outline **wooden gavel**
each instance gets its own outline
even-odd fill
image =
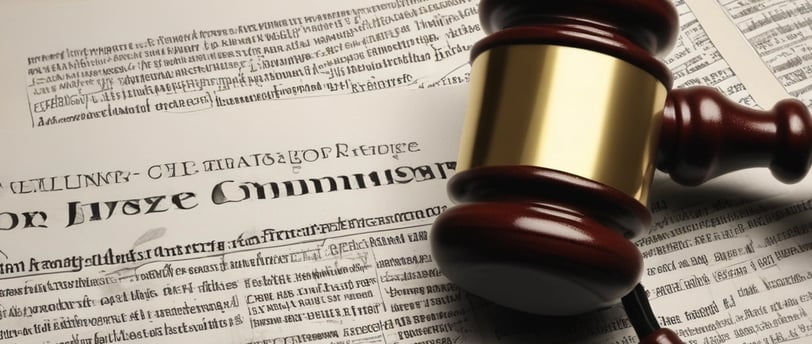
[[[443,272],[454,282],[474,294],[512,308],[543,315],[570,315],[588,312],[622,302],[639,337],[644,344],[682,343],[672,331],[659,327],[640,282],[643,264],[641,254],[630,240],[650,227],[651,217],[646,205],[655,166],[678,182],[694,186],[721,174],[747,167],[768,166],[778,180],[795,183],[805,176],[812,162],[812,119],[806,106],[797,100],[783,100],[768,112],[751,110],[729,101],[706,86],[671,91],[672,73],[655,57],[664,54],[675,43],[678,27],[677,11],[668,0],[480,0],[480,19],[488,36],[472,47],[469,106],[462,135],[456,175],[449,181],[449,195],[458,204],[441,214],[432,231],[432,250]]]

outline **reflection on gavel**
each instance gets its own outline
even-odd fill
[[[751,110],[729,101],[707,87],[671,90],[672,74],[655,56],[661,56],[675,43],[678,27],[676,10],[668,0],[480,0],[480,19],[488,36],[473,46],[469,106],[462,135],[456,175],[449,181],[448,192],[457,205],[443,212],[432,229],[432,250],[442,270],[452,281],[474,294],[511,308],[542,315],[571,315],[584,313],[622,302],[639,337],[644,344],[682,343],[673,331],[659,327],[640,282],[643,262],[640,253],[630,240],[648,229],[652,218],[645,205],[655,166],[682,184],[696,185],[721,174],[747,167],[768,166],[777,179],[791,183],[804,178],[812,162],[812,119],[805,105],[797,100],[783,100],[768,112]]]

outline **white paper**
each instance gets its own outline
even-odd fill
[[[496,343],[633,343],[637,340],[620,306],[572,318],[552,319],[522,314],[493,305],[453,287],[432,262],[427,237],[433,218],[449,204],[444,185],[452,173],[466,95],[468,48],[481,37],[475,1],[302,1],[169,2],[149,1],[9,1],[0,5],[1,114],[0,229],[0,342],[51,343],[167,342],[238,343]],[[793,338],[808,339],[812,324],[806,312],[810,300],[810,182],[781,186],[762,170],[751,170],[695,188],[682,188],[658,175],[653,188],[654,225],[650,234],[636,241],[647,260],[643,283],[651,293],[655,312],[688,343],[776,343]],[[754,105],[750,84],[740,80],[704,23],[685,3],[677,1],[683,28],[674,56],[665,59],[677,75],[676,85],[711,84],[743,104]],[[734,319],[735,325],[718,326],[725,319]]]

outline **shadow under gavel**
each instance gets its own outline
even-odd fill
[[[798,100],[783,100],[769,111],[755,111],[731,102],[707,86],[670,90],[673,76],[664,64],[655,58],[667,52],[675,42],[678,28],[676,10],[668,0],[573,0],[569,1],[481,0],[480,17],[487,36],[472,48],[469,104],[462,135],[456,175],[449,181],[448,192],[457,205],[444,212],[435,222],[431,237],[433,253],[444,274],[467,291],[499,304],[535,314],[568,315],[584,313],[622,302],[643,344],[682,343],[672,331],[659,328],[640,282],[643,264],[641,255],[631,240],[649,228],[652,217],[646,206],[655,168],[667,173],[677,182],[694,186],[721,174],[748,167],[769,167],[776,179],[789,183],[800,181],[812,165],[812,119],[806,106]]]

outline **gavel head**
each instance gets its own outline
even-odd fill
[[[651,220],[646,204],[665,121],[673,128],[690,121],[667,107],[672,74],[656,57],[666,53],[677,39],[677,12],[668,0],[547,0],[481,0],[480,17],[487,36],[472,49],[470,100],[462,134],[456,174],[449,183],[449,195],[458,204],[442,213],[432,229],[432,250],[444,274],[466,290],[502,305],[537,314],[552,315],[578,314],[615,304],[639,283],[642,270],[642,256],[630,240],[648,228]],[[805,106],[793,103],[783,122],[802,121],[807,129],[796,142],[806,156],[799,165],[809,167],[810,121]],[[779,135],[786,125],[770,121]],[[786,145],[783,139],[770,139],[774,146]]]

